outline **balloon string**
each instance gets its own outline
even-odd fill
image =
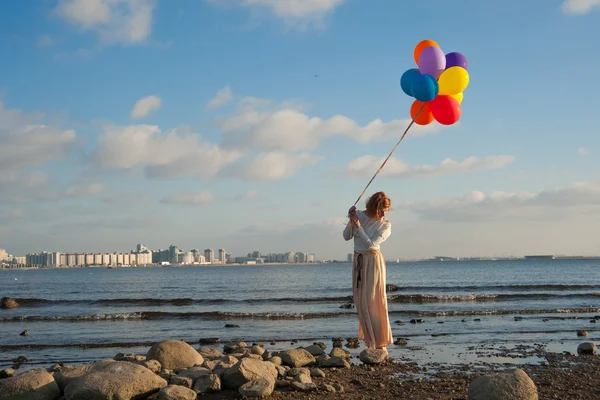
[[[410,129],[413,125],[415,123],[416,119],[424,108],[425,106],[425,102],[415,115],[410,123],[399,140],[373,176],[364,189],[354,204],[356,206],[375,178],[382,170],[398,146],[402,141]]]

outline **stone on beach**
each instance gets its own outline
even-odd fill
[[[310,392],[318,390],[318,388],[313,382],[309,383],[291,382],[290,387],[298,391],[305,392]]]
[[[221,380],[219,376],[215,374],[209,374],[203,375],[198,377],[193,386],[193,392],[203,394],[212,393],[221,391]]]
[[[273,393],[275,386],[275,381],[268,379],[258,379],[247,382],[243,385],[239,387],[238,391],[242,396],[251,397],[265,397],[269,396]]]
[[[215,360],[223,356],[223,355],[219,350],[209,347],[201,347],[198,349],[198,353],[206,360],[211,360],[209,361]]]
[[[278,374],[276,367],[273,363],[266,361],[262,361],[250,358],[246,358],[241,360],[232,367],[225,371],[222,381],[224,387],[230,389],[237,389],[246,383],[253,380],[264,379],[270,380],[274,382],[277,378]]]
[[[1,300],[0,304],[0,308],[4,309],[8,309],[12,308],[19,307],[19,303],[13,299],[9,297],[3,297]]]
[[[482,376],[475,379],[470,383],[468,391],[468,399],[471,400],[538,400],[538,395],[537,388],[532,380],[525,371],[519,369],[507,372]]]
[[[88,367],[83,375],[70,381],[66,386],[64,390],[65,400],[94,399],[102,398],[115,399],[123,399],[140,398],[144,396],[148,396],[159,391],[163,387],[167,386],[167,381],[153,373],[148,369],[140,365],[134,363],[122,361],[94,363]]]
[[[196,392],[188,388],[181,386],[170,385],[163,388],[159,391],[158,400],[196,400],[197,396]]]
[[[48,373],[45,369],[34,369],[18,375],[0,380],[0,400],[56,400],[60,395],[60,390],[52,374]]]
[[[282,360],[283,364],[288,365],[291,367],[304,367],[304,366],[313,364],[317,361],[314,356],[304,349],[293,349],[288,351],[279,352],[278,355]]]
[[[321,346],[314,344],[313,345],[303,348],[307,351],[313,356],[317,357],[321,355],[325,354],[325,352]]]
[[[382,349],[365,349],[360,354],[360,360],[364,363],[369,365],[373,365],[380,364],[385,361],[387,357],[387,353]]]
[[[350,359],[351,355],[351,353],[347,351],[340,347],[334,347],[331,351],[329,355],[332,357],[337,357],[345,359]]]
[[[186,342],[178,340],[168,340],[156,344],[151,347],[147,354],[147,359],[149,360],[153,359],[159,361],[164,369],[188,368],[203,364],[204,360],[202,355]]]
[[[591,342],[586,342],[580,344],[577,349],[577,353],[581,355],[595,355],[597,352],[597,348],[595,343]]]
[[[326,368],[350,368],[350,363],[345,358],[337,357],[331,357],[324,355],[325,356],[320,356],[317,363],[319,367]]]

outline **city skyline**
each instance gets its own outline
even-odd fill
[[[353,249],[342,237],[347,211],[409,123],[411,102],[400,86],[401,73],[415,66],[412,50],[423,38],[437,41],[445,52],[457,51],[466,55],[471,82],[465,93],[460,122],[450,127],[440,125],[414,126],[367,193],[384,190],[392,199],[392,235],[380,248],[387,259],[542,254],[597,254],[600,218],[600,140],[594,120],[600,83],[593,78],[582,84],[572,76],[591,76],[600,59],[594,39],[600,31],[600,2],[585,0],[506,2],[454,2],[314,0],[299,8],[290,0],[188,2],[156,0],[46,0],[32,7],[25,1],[0,1],[0,51],[7,61],[0,64],[0,243],[17,254],[43,249],[111,251],[135,240],[156,249],[169,242],[191,250],[198,242],[216,251],[223,246],[235,255],[259,248],[268,253],[293,248],[309,249],[323,259],[340,259]]]
[[[46,267],[73,266],[110,266],[114,265],[135,266],[158,265],[214,265],[268,263],[313,263],[317,262],[315,254],[298,251],[290,251],[282,253],[273,253],[263,254],[259,251],[255,250],[244,256],[234,256],[223,248],[219,249],[216,257],[213,249],[209,248],[202,251],[195,249],[187,251],[181,250],[177,245],[171,245],[166,249],[151,249],[143,244],[137,244],[135,249],[128,252],[82,252],[68,253],[57,251],[50,251],[32,252],[21,255],[12,254],[0,247],[0,263],[16,265],[41,266]]]

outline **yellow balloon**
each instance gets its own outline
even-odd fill
[[[459,104],[461,104],[463,100],[463,92],[460,92],[460,93],[453,95],[448,95],[451,97],[457,100]]]
[[[469,83],[469,75],[466,69],[458,66],[454,66],[444,71],[441,75],[438,80],[439,88],[439,95],[457,95],[462,92],[466,89]]]

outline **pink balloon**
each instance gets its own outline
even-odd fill
[[[420,74],[427,74],[432,76],[437,79],[442,74],[446,67],[446,58],[444,53],[439,47],[435,46],[429,46],[422,51],[419,57],[418,63]]]

